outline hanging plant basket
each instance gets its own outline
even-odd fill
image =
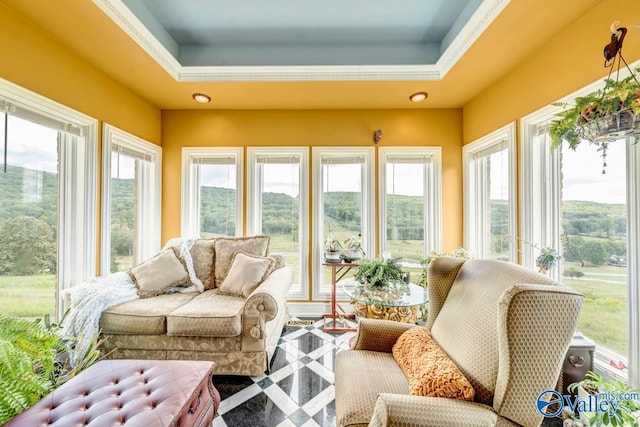
[[[609,75],[603,88],[583,96],[577,97],[572,105],[561,103],[555,103],[565,109],[556,115],[556,119],[552,121],[549,132],[553,149],[560,147],[565,140],[570,148],[575,149],[583,140],[596,146],[603,158],[603,174],[606,166],[606,154],[609,143],[617,140],[632,137],[635,143],[640,139],[640,84],[621,54],[622,43],[627,31],[626,27],[615,29],[616,22],[612,26],[612,33],[611,42],[605,46],[604,52],[605,60],[605,66],[610,68]],[[620,79],[619,72],[622,62],[630,73],[628,77]],[[615,80],[610,77],[614,69],[618,70]]]
[[[627,137],[636,137],[640,136],[640,116],[635,115],[630,109],[623,109],[616,113],[610,114],[590,120],[586,120],[583,124],[578,125],[578,133],[581,138],[595,144],[612,142]]]

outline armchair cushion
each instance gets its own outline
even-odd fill
[[[189,275],[186,267],[179,257],[174,248],[169,248],[129,270],[128,273],[138,290],[138,295],[142,298],[147,298],[159,295],[171,288],[189,283]]]
[[[220,292],[241,297],[248,297],[266,278],[273,270],[276,263],[275,258],[256,256],[242,252],[236,252],[233,258],[232,264],[227,275],[220,285]]]
[[[473,401],[474,395],[473,387],[455,364],[432,338],[428,330],[424,327],[415,327],[404,332],[393,347],[393,356],[409,381],[409,390],[412,395],[449,398],[469,401]]]

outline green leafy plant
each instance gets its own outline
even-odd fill
[[[372,259],[366,258],[361,260],[358,268],[354,274],[354,278],[362,283],[367,283],[372,287],[381,286],[391,283],[391,284],[403,282],[403,272],[397,259],[379,257],[379,258]]]
[[[332,234],[329,234],[325,241],[324,246],[326,252],[338,252],[342,247],[342,245],[340,241],[336,239],[335,238]]]
[[[75,340],[68,341],[63,339],[60,334],[61,325],[50,322],[48,316],[43,320],[28,320],[0,315],[0,424],[3,424],[32,405],[40,399],[102,357],[99,347],[102,342],[97,337],[92,338],[87,350],[72,369],[67,361],[67,356]]]
[[[577,97],[572,104],[564,103],[554,103],[553,105],[564,107],[564,110],[557,114],[550,127],[549,132],[551,139],[551,145],[554,150],[562,145],[563,140],[566,140],[570,148],[575,149],[582,142],[581,127],[592,121],[616,114],[623,110],[628,110],[635,116],[640,114],[640,87],[632,75],[621,80],[605,79],[605,87],[583,96]],[[594,141],[593,143],[606,150],[607,141],[599,143]],[[636,134],[636,143],[639,138]]]
[[[576,393],[581,388],[590,395],[597,395],[601,393],[608,393],[608,396],[614,396],[617,404],[615,410],[610,407],[608,411],[600,412],[590,412],[588,416],[590,426],[601,426],[605,425],[620,426],[638,426],[638,411],[640,411],[640,403],[636,400],[621,398],[617,397],[630,397],[635,395],[637,397],[640,390],[636,390],[618,380],[619,381],[607,381],[604,377],[597,374],[592,371],[588,371],[584,380],[570,384],[567,388],[568,392]]]
[[[471,257],[468,251],[461,247],[449,252],[443,252],[431,251],[429,255],[422,262],[423,269],[420,278],[417,283],[419,285],[424,287],[428,287],[427,276],[427,267],[435,258],[444,256],[469,259]]]

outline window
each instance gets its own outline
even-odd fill
[[[342,242],[353,236],[361,236],[362,247],[368,257],[374,257],[374,224],[373,193],[374,189],[373,148],[313,148],[314,168],[313,191],[314,199],[314,248],[313,255],[314,277],[314,299],[328,298],[330,294],[330,272],[322,266],[324,249],[323,245],[329,233]]]
[[[80,283],[95,274],[96,250],[96,139],[96,121],[47,99],[0,79],[0,144],[2,148],[2,165],[0,171],[0,308],[1,314],[38,319],[47,314],[55,318],[61,314],[60,291]]]
[[[102,248],[102,273],[107,274],[111,272],[126,271],[135,265],[149,258],[160,250],[161,172],[161,148],[104,123],[103,130],[103,159]]]
[[[379,158],[379,172],[380,194],[379,200],[380,224],[380,243],[381,251],[388,251],[393,258],[400,258],[401,262],[411,274],[419,276],[422,271],[421,263],[432,250],[439,250],[441,245],[441,187],[440,183],[441,159],[441,148],[394,148],[380,147],[378,152]]]
[[[182,223],[181,232],[183,236],[198,236],[202,237],[227,236],[242,236],[243,230],[243,148],[183,148],[182,155]]]
[[[248,202],[248,234],[270,234],[270,252],[282,253],[285,257],[286,264],[292,267],[294,272],[294,279],[289,298],[303,299],[308,297],[308,220],[308,148],[248,148]]]
[[[560,150],[552,152],[547,128],[556,108],[547,108],[523,120],[523,167],[522,222],[523,240],[530,243],[523,245],[523,264],[535,269],[536,245],[540,247],[553,246],[562,252],[561,268],[554,268],[552,274],[558,279],[586,295],[577,330],[596,342],[596,369],[637,385],[639,380],[640,364],[638,357],[639,333],[638,308],[640,304],[638,285],[640,278],[638,263],[640,232],[637,215],[640,210],[640,196],[638,192],[640,151],[631,141],[621,140],[609,143],[606,174],[601,174],[602,159],[594,147],[586,143],[580,144],[575,151],[568,149],[566,142]]]
[[[515,140],[515,124],[511,124],[463,147],[464,241],[464,247],[479,257],[517,262],[516,221]]]

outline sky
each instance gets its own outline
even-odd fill
[[[624,144],[611,143],[608,151],[606,174],[602,175],[602,157],[591,144],[580,144],[576,152],[563,148],[563,200],[588,200],[603,203],[625,203],[625,186],[619,184],[625,182]],[[8,163],[56,173],[57,169],[57,131],[14,117],[9,117],[9,126]],[[387,173],[387,190],[396,194],[416,196],[422,195],[422,186],[414,185],[421,176],[421,165],[397,165],[394,173]],[[268,182],[268,191],[283,193],[293,197],[297,196],[299,186],[297,165],[264,165],[269,177]],[[324,191],[360,191],[361,186],[359,170],[360,165],[330,165],[330,177],[325,176]],[[202,167],[202,185],[228,188],[234,188],[236,177],[235,166]],[[119,163],[115,155],[112,162],[112,173],[113,177],[128,178],[133,177],[133,162],[122,155]],[[492,198],[502,198],[506,197],[508,187],[496,184],[492,186]],[[498,183],[505,180],[499,176],[500,168],[493,167],[492,182]],[[4,133],[4,115],[0,115],[0,142]],[[2,149],[0,158],[4,158]]]

